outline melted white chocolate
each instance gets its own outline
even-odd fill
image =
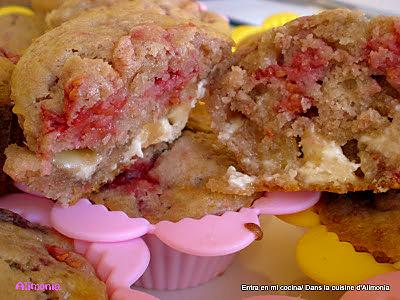
[[[306,184],[321,184],[327,182],[337,182],[344,183],[354,181],[356,177],[354,173],[360,165],[352,162],[343,154],[341,147],[334,142],[326,140],[314,133],[310,133],[303,137],[301,143],[305,163],[298,171],[298,175]]]
[[[84,180],[88,180],[93,174],[96,170],[97,166],[101,161],[101,157],[93,151],[89,149],[80,149],[76,150],[68,150],[55,154],[53,162],[57,167],[65,169],[71,172],[75,173],[76,177]]]

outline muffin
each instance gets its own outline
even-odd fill
[[[30,16],[19,14],[8,14],[0,16],[0,58],[3,57],[8,58],[11,62],[16,63],[23,52],[32,42],[32,40],[40,36],[43,31],[40,21],[34,16]]]
[[[0,0],[0,6],[17,5],[26,6],[30,6],[31,4],[30,0]]]
[[[33,224],[16,214],[6,210],[0,209],[0,257],[0,299],[68,299],[72,300],[85,299],[108,299],[105,286],[96,276],[94,270],[83,257],[73,252],[73,242],[48,228]],[[29,284],[45,284],[53,286],[52,290],[37,290]],[[28,283],[31,290],[23,292],[22,288],[28,289]]]
[[[102,204],[112,210],[123,211],[131,217],[143,217],[155,224],[164,220],[175,222],[187,217],[200,218],[208,214],[220,215],[227,211],[236,211],[243,207],[248,207],[262,194],[241,195],[234,190],[226,188],[221,192],[215,192],[209,187],[213,180],[226,177],[226,168],[235,169],[236,162],[232,154],[217,139],[215,135],[201,132],[184,131],[181,137],[171,145],[161,144],[146,150],[145,155],[142,159],[137,159],[132,165],[128,167],[112,182],[102,187],[100,191],[91,195],[89,199],[98,204]],[[235,182],[237,179],[234,175],[226,180]]]
[[[202,95],[206,84],[212,78],[231,51],[231,40],[204,24],[159,14],[151,10],[134,13],[134,3],[123,3],[107,8],[95,9],[65,23],[41,36],[29,47],[18,63],[12,77],[12,98],[15,104],[13,111],[17,114],[26,139],[26,147],[10,146],[6,151],[7,158],[4,169],[14,180],[25,185],[29,191],[35,191],[65,204],[95,190],[102,184],[111,180],[135,157],[143,156],[142,150],[153,144],[172,141],[179,136],[187,121],[190,109]]]
[[[3,167],[5,160],[5,156],[4,151],[10,143],[16,143],[22,141],[22,137],[16,117],[12,113],[12,104],[10,98],[11,91],[10,86],[11,75],[14,69],[14,65],[27,47],[31,44],[32,40],[41,34],[41,30],[38,22],[35,17],[16,14],[0,15],[0,115],[2,116],[0,120],[0,195],[10,192],[13,188],[8,176],[3,171]]]
[[[156,8],[161,9],[166,15],[176,15],[180,17],[195,18],[211,25],[218,30],[229,35],[230,31],[228,21],[217,14],[201,10],[200,4],[194,0],[94,0],[65,0],[56,8],[46,15],[46,21],[48,28],[54,28],[67,21],[78,16],[86,13],[91,9],[99,7],[110,7],[115,4],[131,2],[135,7],[136,10],[143,10],[151,8]]]
[[[59,7],[65,0],[31,0],[31,5],[34,12],[38,15],[45,17],[46,14]]]
[[[299,18],[281,27],[275,28],[248,38],[238,45],[233,66],[215,85],[209,106],[212,113],[213,126],[219,135],[219,139],[234,152],[244,173],[252,177],[258,190],[275,191],[295,191],[308,190],[344,193],[351,191],[373,190],[380,192],[399,187],[400,146],[397,137],[399,133],[400,119],[399,109],[400,89],[398,78],[400,19],[396,17],[379,17],[369,20],[360,13],[342,9],[323,12],[317,15]]]
[[[336,233],[341,241],[349,242],[353,245],[356,251],[365,252],[372,254],[377,262],[382,263],[396,263],[400,261],[400,233],[399,235],[400,226],[397,221],[400,215],[400,196],[399,191],[391,191],[380,194],[374,194],[370,192],[359,192],[342,195],[329,193],[325,193],[316,207],[316,211],[319,215],[322,224],[326,226],[328,231]]]

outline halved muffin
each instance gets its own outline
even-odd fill
[[[48,32],[35,41],[18,62],[12,77],[12,97],[15,103],[13,111],[17,114],[26,139],[26,147],[10,146],[6,151],[7,159],[4,169],[14,180],[25,185],[28,190],[39,192],[50,198],[66,203],[76,200],[114,178],[135,156],[141,157],[143,149],[153,144],[172,141],[179,136],[187,121],[190,110],[203,95],[205,87],[231,53],[231,40],[202,23],[166,16],[150,10],[135,13],[131,3],[123,3],[107,8],[94,9],[86,14],[71,20]]]
[[[224,192],[213,192],[209,185],[215,179],[226,178],[227,183],[231,182],[235,183],[239,180],[235,175],[226,177],[226,169],[235,170],[236,162],[231,152],[227,150],[225,146],[219,143],[215,135],[201,132],[184,131],[183,135],[171,145],[161,144],[146,150],[144,158],[135,160],[132,165],[128,167],[112,182],[102,187],[100,192],[92,194],[89,199],[99,204],[103,204],[111,210],[122,210],[132,217],[143,217],[153,223],[164,220],[177,221],[187,217],[200,218],[207,214],[221,214],[227,211],[236,211],[243,207],[247,207],[263,194],[257,193],[246,195],[241,195],[234,189],[229,189],[229,184],[223,188],[219,188]]]
[[[248,38],[237,47],[234,66],[212,89],[214,93],[210,106],[213,116],[213,126],[219,133],[219,139],[228,145],[235,154],[245,173],[257,179],[260,190],[300,191],[304,190],[327,191],[342,193],[350,191],[367,190],[383,191],[400,186],[400,143],[398,137],[400,130],[400,17],[379,17],[369,20],[360,13],[342,9],[321,12],[317,15],[299,18],[285,25]]]
[[[0,208],[0,298],[9,300],[48,299],[68,299],[72,300],[95,299],[108,299],[105,286],[97,277],[91,265],[80,255],[74,252],[73,242],[50,229],[39,225],[33,224],[14,213]],[[36,290],[27,284],[43,285],[47,284],[52,287]]]
[[[392,190],[388,192],[380,194],[374,194],[371,192],[356,192],[343,195],[328,193],[324,193],[320,201],[316,207],[316,211],[320,217],[321,223],[327,227],[328,231],[336,233],[341,241],[349,242],[355,247],[356,251],[367,252],[373,255],[378,262],[383,263],[396,263],[400,261],[400,225],[399,221],[400,213],[400,196],[399,191]]]

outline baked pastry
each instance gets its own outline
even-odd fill
[[[246,174],[254,177],[260,190],[299,191],[303,190],[326,191],[341,193],[350,191],[373,190],[380,192],[399,187],[400,144],[399,140],[400,112],[399,108],[400,92],[398,63],[400,59],[400,17],[379,17],[369,20],[360,13],[342,9],[321,12],[317,15],[299,18],[285,25],[251,37],[239,44],[234,59],[234,66],[216,83],[210,103],[214,128],[219,132],[219,139],[233,151]]]
[[[8,177],[3,171],[3,167],[5,160],[5,156],[4,151],[10,143],[17,143],[23,140],[16,118],[12,113],[12,104],[10,100],[10,81],[14,66],[25,49],[31,44],[32,40],[41,34],[41,30],[36,17],[14,14],[0,16],[0,117],[0,195],[4,194],[13,190],[13,186]]]
[[[0,298],[9,300],[48,299],[67,299],[71,300],[90,299],[107,299],[106,289],[104,284],[97,278],[91,265],[80,255],[73,252],[73,242],[48,228],[33,224],[16,214],[0,208]],[[32,290],[26,291],[16,290],[16,286],[20,281],[26,289],[28,283],[54,285],[54,290]]]
[[[235,211],[241,208],[250,206],[254,200],[260,197],[261,193],[255,193],[251,195],[238,195],[235,190],[226,188],[223,192],[213,192],[208,185],[215,178],[225,178],[227,167],[234,171],[236,163],[232,154],[221,144],[213,134],[198,132],[184,131],[183,135],[170,146],[160,144],[147,150],[144,158],[136,160],[131,166],[127,168],[112,182],[104,186],[100,192],[92,194],[89,199],[99,204],[103,204],[111,210],[123,211],[132,217],[144,217],[152,223],[156,223],[163,220],[178,221],[186,217],[199,218],[207,214],[221,214],[227,211]],[[226,179],[234,183],[240,183],[240,179],[233,174]]]
[[[32,8],[35,13],[36,14],[41,16],[44,18],[46,14],[59,7],[65,0],[31,0],[31,4]]]
[[[231,41],[225,36],[216,32],[204,24],[159,14],[151,10],[131,13],[132,3],[121,3],[108,8],[94,9],[53,29],[36,40],[21,58],[15,69],[12,79],[12,97],[15,103],[13,111],[17,114],[26,139],[27,147],[10,146],[6,151],[7,158],[4,170],[15,180],[25,185],[28,190],[37,191],[52,199],[59,200],[65,204],[95,190],[102,184],[111,180],[136,156],[142,156],[142,149],[160,142],[168,142],[177,138],[187,122],[189,111],[198,99],[202,98],[207,83],[219,69],[231,52]]]
[[[186,12],[195,14],[199,12],[199,9],[196,1],[190,0],[114,0],[64,0],[60,5],[49,12],[46,16],[46,23],[49,28],[53,28],[58,26],[65,22],[85,13],[94,8],[103,7],[110,7],[113,5],[125,2],[131,2],[137,10],[142,10],[159,8],[167,12],[171,9],[180,8],[180,13]]]
[[[15,62],[17,63],[24,50],[32,43],[33,39],[41,35],[42,31],[36,18],[32,16],[28,16],[19,14],[9,14],[0,16],[0,101],[5,102],[9,102],[10,96],[10,81]]]
[[[43,31],[39,20],[34,16],[30,16],[19,14],[8,14],[0,16],[0,58],[3,57],[8,58],[11,62],[16,63],[23,52],[32,42],[32,40],[41,35]]]
[[[31,4],[30,0],[0,0],[0,6],[17,5],[26,6],[30,6]]]
[[[355,247],[356,251],[367,252],[371,253],[379,263],[396,263],[400,261],[400,225],[398,221],[400,216],[400,196],[399,191],[391,191],[380,194],[374,194],[370,192],[359,192],[342,195],[329,193],[324,194],[316,207],[316,210],[320,217],[321,223],[327,227],[328,231],[336,233],[341,241],[349,242]]]
[[[202,10],[200,4],[194,0],[82,0],[65,0],[63,3],[46,15],[46,23],[49,28],[54,28],[67,21],[78,16],[86,13],[91,9],[99,7],[110,7],[116,4],[125,2],[131,2],[134,6],[136,10],[157,9],[161,10],[161,13],[178,16],[182,18],[195,19],[200,20],[213,26],[213,27],[221,32],[228,34],[230,33],[228,21],[217,14]]]

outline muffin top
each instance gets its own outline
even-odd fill
[[[49,28],[54,28],[69,20],[86,13],[91,9],[100,7],[109,8],[113,5],[130,2],[134,6],[136,10],[141,10],[158,8],[166,12],[166,14],[174,14],[174,9],[178,8],[182,10],[175,12],[180,13],[183,17],[185,13],[193,16],[191,17],[199,18],[200,12],[198,3],[193,0],[82,0],[84,1],[76,0],[64,0],[60,5],[47,14],[46,21]]]
[[[46,16],[47,27],[52,28],[56,27],[65,22],[85,13],[94,8],[103,7],[110,7],[116,4],[129,2],[134,6],[136,10],[142,10],[154,8],[162,9],[167,15],[176,16],[183,18],[195,19],[211,25],[215,29],[225,34],[230,35],[230,30],[228,21],[224,18],[217,14],[212,12],[202,10],[200,4],[194,0],[82,0],[64,0],[62,3],[49,12]]]
[[[92,10],[88,13],[63,24],[41,36],[26,52],[17,65],[12,80],[12,97],[15,103],[14,112],[19,116],[29,148],[34,151],[38,150],[38,139],[43,132],[52,133],[53,125],[59,125],[62,119],[56,117],[66,109],[73,109],[78,111],[80,107],[65,107],[64,95],[69,86],[73,93],[76,88],[77,92],[71,96],[80,98],[89,97],[94,101],[105,98],[114,92],[126,90],[130,98],[140,95],[145,92],[136,89],[141,80],[146,80],[139,74],[152,72],[152,65],[147,65],[142,68],[138,65],[141,53],[148,50],[136,51],[135,56],[129,51],[133,51],[129,38],[140,40],[150,43],[154,42],[154,47],[165,41],[151,41],[150,31],[154,30],[152,35],[161,39],[163,34],[170,34],[171,42],[181,41],[179,47],[193,47],[191,39],[194,35],[205,34],[212,44],[214,38],[217,44],[225,40],[228,46],[228,39],[211,30],[209,26],[184,19],[178,19],[165,15],[162,9],[158,8],[137,12],[134,3],[126,2],[107,8],[100,8]],[[82,95],[81,89],[85,88],[81,82],[85,78],[74,78],[83,73],[90,77],[93,83],[88,83],[87,91]],[[167,32],[163,33],[161,28],[168,28],[172,31],[177,27],[186,27],[185,37],[181,36],[182,32]],[[116,102],[125,95],[112,95]],[[71,115],[68,124],[73,122],[76,115]],[[92,107],[94,103],[88,103],[84,106]],[[46,145],[41,145],[43,151],[46,152]],[[161,49],[155,48],[155,56]],[[46,119],[48,110],[52,114]],[[203,71],[200,65],[199,76]],[[204,60],[200,63],[209,63]],[[47,120],[44,124],[42,118]]]

